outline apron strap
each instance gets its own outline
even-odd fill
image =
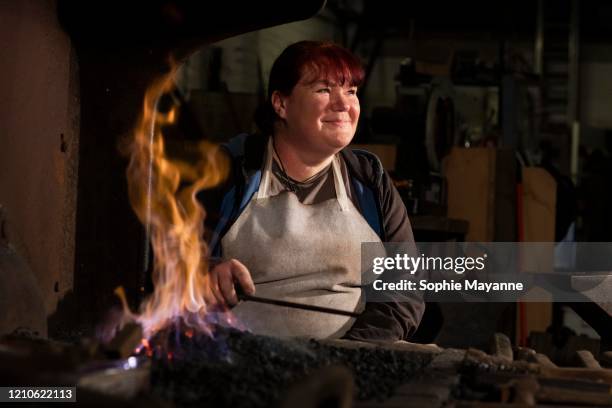
[[[261,181],[257,193],[256,200],[260,200],[268,198],[272,171],[271,170],[272,166],[273,154],[273,150],[272,141],[273,137],[271,136],[268,141],[265,163],[261,176]]]
[[[337,199],[341,209],[341,211],[349,211],[349,204],[345,186],[342,177],[340,168],[339,155],[336,154],[332,161],[332,169]]]

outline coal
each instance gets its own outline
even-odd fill
[[[286,340],[249,333],[227,328],[217,328],[213,336],[203,335],[165,334],[164,340],[154,339],[151,379],[154,392],[161,398],[171,401],[178,407],[212,406],[251,407],[265,407],[276,406],[281,402],[286,390],[318,369],[330,366],[346,366],[353,374],[356,387],[356,398],[363,400],[383,400],[391,396],[396,388],[419,375],[432,358],[433,354],[390,349],[382,347],[342,347],[313,340]]]

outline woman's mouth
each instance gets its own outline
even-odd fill
[[[340,127],[349,126],[351,122],[347,120],[324,120],[323,123],[331,126]]]

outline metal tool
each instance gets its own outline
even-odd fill
[[[298,303],[275,299],[261,297],[245,294],[239,284],[236,284],[235,286],[238,299],[242,301],[249,301],[274,305],[299,309],[312,311],[316,312],[340,315],[351,317],[360,317],[359,313],[325,307],[306,304]]]

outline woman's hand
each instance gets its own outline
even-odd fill
[[[223,305],[237,305],[238,299],[235,287],[235,283],[239,284],[244,292],[251,295],[255,293],[255,287],[250,272],[242,263],[235,259],[231,259],[217,264],[210,271],[210,279],[211,289],[217,301]]]

